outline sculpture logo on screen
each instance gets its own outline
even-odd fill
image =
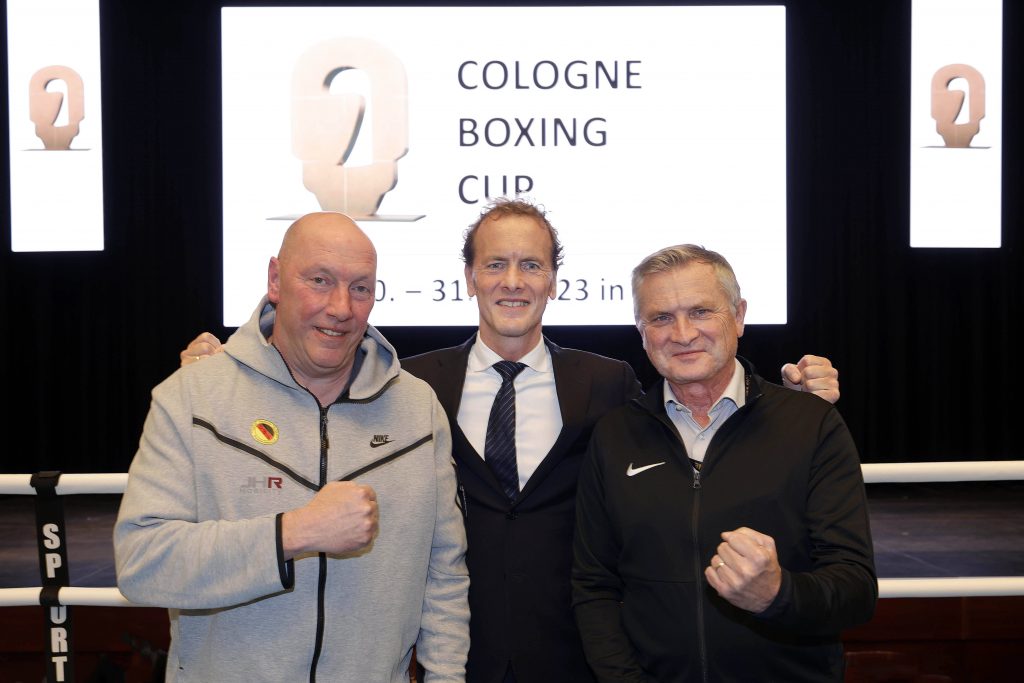
[[[397,160],[408,152],[408,117],[407,82],[404,67],[393,53],[373,41],[361,38],[338,38],[315,45],[300,57],[294,71],[292,89],[292,136],[293,152],[302,162],[304,186],[315,195],[322,210],[342,212],[355,218],[375,216],[383,198],[397,184]],[[330,93],[331,83],[337,75],[349,69],[362,69],[369,78],[370,104],[362,94],[352,92]],[[363,126],[369,103],[372,120],[372,160],[368,164],[356,166],[347,163]]]
[[[84,117],[84,90],[82,78],[71,67],[56,65],[41,68],[31,77],[29,87],[29,97],[30,119],[35,125],[35,133],[42,141],[46,150],[69,150],[72,139],[79,134],[79,125]],[[64,81],[67,91],[66,103],[68,124],[61,126],[55,125],[65,99],[62,92],[51,92],[46,89],[55,81]]]
[[[932,89],[931,106],[932,117],[936,122],[936,130],[942,137],[947,148],[967,148],[979,131],[981,119],[985,117],[985,82],[981,74],[971,66],[963,64],[952,64],[943,67],[936,71],[932,79]],[[960,124],[954,123],[964,107],[965,92],[961,90],[950,90],[949,85],[957,78],[964,78],[968,85],[970,99],[968,105],[969,121]]]

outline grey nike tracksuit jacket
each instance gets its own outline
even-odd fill
[[[170,608],[172,641],[167,669],[168,681],[320,681],[405,682],[414,644],[430,681],[462,681],[469,642],[465,531],[457,501],[448,420],[428,385],[401,370],[393,347],[371,326],[362,340],[357,374],[342,398],[325,408],[293,379],[279,352],[268,342],[276,311],[264,298],[251,319],[230,338],[224,352],[179,370],[156,388],[114,533],[119,588],[133,602]],[[306,504],[327,481],[353,479],[376,490],[380,515],[380,532],[369,550],[344,557],[309,554],[285,563],[281,547],[280,514]]]

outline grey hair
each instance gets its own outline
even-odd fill
[[[740,288],[734,272],[728,261],[718,253],[693,244],[683,244],[664,248],[646,257],[633,269],[631,282],[635,320],[639,321],[639,308],[638,289],[646,277],[653,274],[664,273],[695,263],[707,264],[713,267],[719,284],[729,301],[733,315],[737,311],[741,298]]]

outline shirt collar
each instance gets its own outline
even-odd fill
[[[743,367],[738,360],[734,359],[734,370],[731,380],[720,397],[714,403],[709,411],[709,414],[715,410],[723,400],[731,400],[738,409],[745,404],[746,391],[745,373]],[[679,405],[686,411],[690,412],[688,407],[677,401],[667,380],[663,380],[663,403],[668,407]]]
[[[483,342],[478,331],[475,342],[470,351],[467,363],[467,372],[481,372],[489,370],[493,365],[503,359]],[[517,361],[523,363],[532,370],[536,372],[551,372],[551,358],[542,336],[537,345],[522,358]]]

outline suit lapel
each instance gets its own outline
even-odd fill
[[[439,356],[437,360],[439,381],[434,383],[434,388],[439,401],[447,414],[453,430],[457,427],[457,420],[467,368],[468,356],[475,340],[475,335],[461,345],[451,349],[451,353]]]
[[[591,382],[591,375],[580,369],[580,354],[570,355],[549,340],[547,343],[550,349],[560,410],[563,422],[562,435],[569,431],[578,432],[584,422],[588,411]]]
[[[507,501],[501,484],[484,460],[482,453],[478,453],[468,440],[458,423],[458,416],[467,370],[468,358],[476,338],[476,334],[459,347],[454,347],[451,352],[438,358],[438,371],[440,379],[434,388],[440,402],[448,415],[453,441],[453,453],[458,459],[459,465],[473,472],[480,481],[486,482],[496,496],[496,502]],[[477,495],[482,495],[478,490]]]
[[[562,421],[562,428],[556,441],[527,482],[526,486],[520,494],[520,500],[526,496],[544,480],[550,470],[556,466],[568,452],[582,431],[589,406],[591,375],[579,369],[579,356],[566,353],[557,345],[545,338],[551,356],[557,394]]]

